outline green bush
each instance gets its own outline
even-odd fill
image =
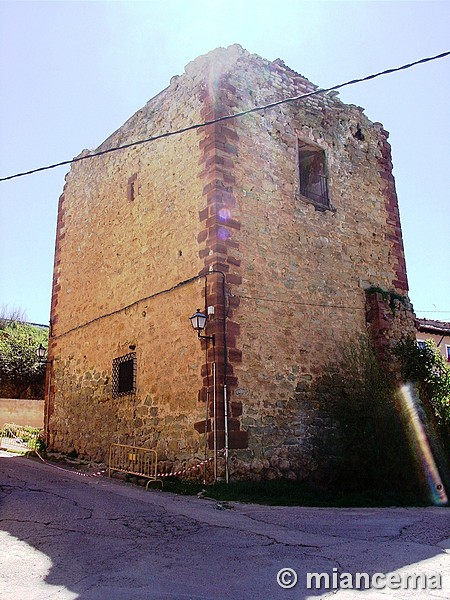
[[[401,374],[404,380],[415,384],[421,400],[430,408],[438,425],[443,432],[450,428],[450,367],[432,340],[426,340],[424,347],[419,347],[415,341],[410,339],[404,339],[393,349],[393,354],[398,358],[401,370]]]
[[[44,398],[44,392],[46,363],[39,361],[36,355],[36,350],[40,343],[46,348],[48,344],[48,331],[25,323],[0,321],[0,393],[3,397],[16,398]]]
[[[450,367],[432,340],[428,340],[423,347],[418,347],[416,340],[404,339],[392,350],[399,363],[401,374],[404,381],[414,385],[425,416],[425,422],[428,438],[435,461],[446,488],[450,490]]]
[[[337,458],[329,484],[335,489],[352,493],[377,490],[378,494],[394,494],[417,498],[419,502],[423,500],[426,494],[408,438],[397,392],[398,384],[390,369],[378,359],[367,338],[362,338],[347,345],[333,369],[334,397],[326,409],[336,426],[339,433],[338,440]]]

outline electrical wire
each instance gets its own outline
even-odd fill
[[[108,317],[114,316],[140,304],[171,292],[203,278],[207,279],[210,275],[219,274],[222,276],[222,293],[224,309],[225,310],[226,299],[225,292],[225,273],[213,269],[206,272],[195,275],[187,279],[180,281],[172,286],[158,291],[154,293],[136,300],[127,305],[103,314],[88,321],[75,326],[58,335],[51,334],[52,339],[59,339],[71,333],[93,324]],[[226,333],[225,318],[223,324],[223,329],[224,347],[226,351]],[[226,367],[227,363],[225,359],[225,377],[227,371]]]
[[[239,297],[241,299],[252,300],[266,302],[289,304],[303,306],[320,307],[325,308],[342,309],[365,310],[364,308],[358,306],[344,305],[327,304],[311,303],[303,302],[292,300],[274,299],[265,297],[257,297],[242,295],[235,295],[235,297]],[[422,310],[416,309],[415,312],[418,313],[442,313],[446,314],[450,313],[450,310],[447,311],[443,310]]]
[[[141,303],[171,292],[175,290],[199,279],[205,276],[200,274],[179,282],[171,287],[161,290],[150,295],[139,299],[129,304],[99,316],[86,322],[73,327],[58,335],[52,336],[53,339],[59,339],[64,336],[94,323],[103,319],[123,312]]]
[[[387,69],[383,71],[360,78],[352,80],[326,88],[320,88],[311,92],[297,96],[275,101],[262,106],[258,106],[235,113],[200,123],[195,124],[176,130],[170,131],[144,139],[117,146],[68,160],[63,161],[46,166],[15,174],[0,178],[0,182],[7,181],[12,179],[29,175],[86,160],[105,155],[110,153],[177,135],[221,122],[233,119],[288,103],[299,101],[306,98],[317,95],[340,89],[347,86],[367,81],[389,74],[410,68],[414,66],[449,56],[450,50],[437,55],[420,59],[411,63],[406,64],[399,67]]]
[[[108,313],[103,314],[93,319],[73,327],[57,335],[52,336],[54,340],[59,339],[69,334],[84,328],[94,323],[125,311],[142,303],[171,292],[184,286],[207,276],[219,272],[215,271],[211,271],[204,274],[200,274],[179,282],[171,287],[139,299],[125,306],[119,308]],[[341,305],[308,303],[291,300],[274,299],[248,296],[244,295],[234,295],[241,299],[281,303],[296,305],[316,307],[338,309],[365,310],[363,307]]]
[[[416,312],[419,313],[441,313],[450,314],[450,310],[424,310],[416,309]]]
[[[360,306],[342,305],[327,304],[313,303],[302,302],[293,300],[273,299],[269,298],[256,297],[241,295],[237,295],[240,299],[253,300],[257,301],[278,303],[305,306],[327,308],[338,309],[365,310],[365,308]]]

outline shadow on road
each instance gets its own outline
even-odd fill
[[[6,457],[0,457],[0,533],[3,557],[0,569],[7,592],[1,594],[2,600],[22,597],[73,600],[136,600],[157,598],[234,600],[258,598],[305,598],[323,596],[328,590],[306,589],[307,572],[335,574],[343,572],[388,573],[398,570],[432,572],[445,568],[448,577],[447,557],[438,543],[450,536],[449,509],[326,509],[233,505],[232,510],[217,510],[216,504],[196,498],[181,498],[102,479],[84,479],[26,458]],[[286,566],[296,570],[299,583],[291,590],[283,590],[276,582],[277,573]],[[403,595],[391,592],[393,598],[428,598],[427,592],[409,592]]]

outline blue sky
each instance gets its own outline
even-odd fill
[[[332,2],[289,0],[152,0],[141,2],[0,2],[0,177],[72,158],[85,148],[95,148],[148,100],[168,85],[171,76],[182,73],[187,62],[217,47],[238,43],[248,50],[271,60],[278,58],[316,84],[324,87],[450,50],[450,2]],[[412,302],[418,316],[450,321],[450,274],[448,252],[450,224],[450,57],[347,88],[340,93],[341,100],[364,107],[370,120],[382,122],[390,134]],[[67,168],[63,168],[0,183],[0,306],[22,308],[31,322],[48,323],[49,317],[57,204]]]

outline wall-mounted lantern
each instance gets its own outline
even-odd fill
[[[39,360],[39,362],[42,362],[43,363],[45,358],[47,354],[47,351],[45,347],[40,343],[36,350],[36,355]],[[48,362],[50,361],[46,361],[44,362]]]
[[[196,331],[199,338],[204,339],[211,339],[214,346],[215,340],[215,335],[209,336],[205,336],[201,335],[201,331],[203,331],[205,327],[207,318],[205,314],[201,312],[199,307],[196,312],[189,318],[191,322],[192,328]]]
[[[191,324],[194,330],[198,332],[199,333],[204,329],[206,322],[206,315],[199,310],[201,309],[197,309],[197,310],[190,318]]]

